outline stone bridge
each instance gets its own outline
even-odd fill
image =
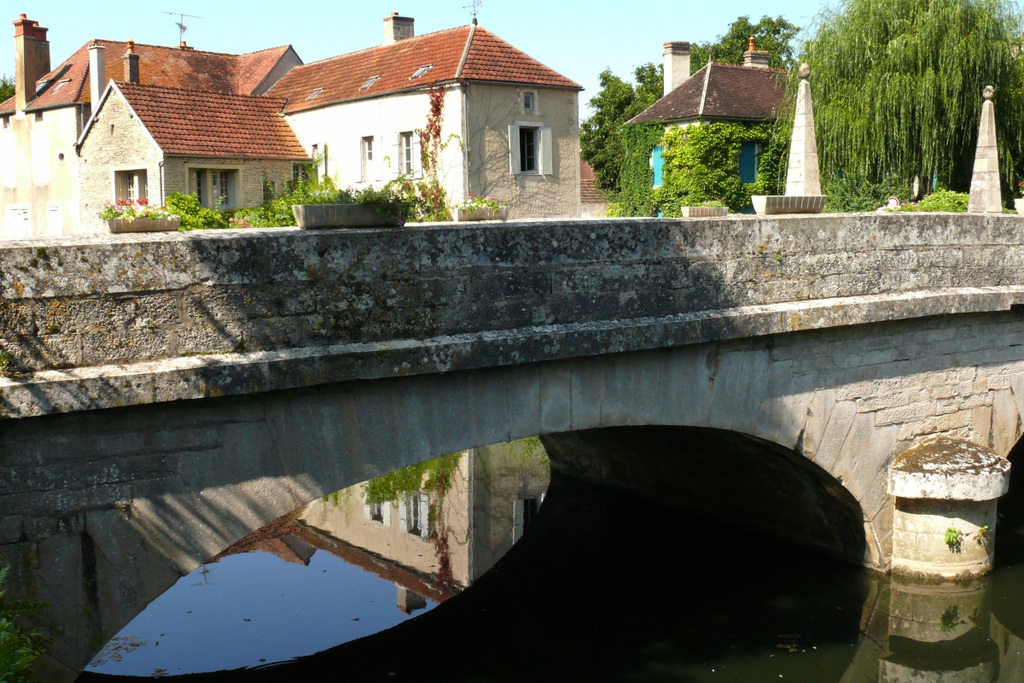
[[[893,504],[885,489],[891,460],[925,436],[944,433],[1008,455],[1020,436],[1024,402],[1024,222],[1017,217],[898,213],[682,220],[628,219],[304,232],[291,229],[65,239],[0,246],[0,346],[14,375],[0,381],[0,557],[24,595],[54,604],[42,623],[59,637],[47,676],[70,678],[112,634],[175,580],[253,529],[322,495],[406,465],[457,450],[540,434],[561,471],[702,508],[884,571],[890,566]]]

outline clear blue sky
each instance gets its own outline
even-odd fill
[[[302,59],[309,62],[379,44],[383,34],[382,19],[393,11],[415,18],[417,35],[471,22],[470,0],[397,0],[266,2],[175,0],[147,1],[130,5],[109,0],[16,0],[4,3],[8,38],[0,41],[0,74],[13,75],[13,22],[22,11],[48,29],[53,67],[90,39],[133,40],[140,43],[171,45],[178,44],[178,17],[163,13],[170,10],[198,16],[185,18],[185,40],[194,48],[218,52],[243,53],[285,44],[293,45]],[[739,16],[748,15],[754,23],[762,16],[780,16],[801,27],[808,28],[821,9],[837,0],[767,0],[738,2],[593,0],[589,2],[559,2],[555,0],[485,0],[479,10],[479,24],[582,86],[581,115],[586,117],[585,103],[598,92],[598,74],[607,67],[621,77],[631,79],[634,67],[647,61],[660,62],[663,43],[671,40],[714,41]]]

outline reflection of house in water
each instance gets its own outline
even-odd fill
[[[537,514],[549,481],[548,459],[539,440],[535,438],[465,451],[422,463],[331,494],[280,519],[229,548],[221,556],[260,549],[292,562],[307,564],[315,549],[326,551],[396,584],[398,608],[407,614],[426,606],[426,599],[443,602],[487,571],[523,534]]]

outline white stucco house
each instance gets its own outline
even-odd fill
[[[204,52],[185,45],[166,47],[102,40],[91,40],[55,69],[50,68],[47,30],[23,15],[15,23],[16,95],[0,105],[0,238],[101,232],[106,226],[94,216],[103,204],[131,196],[159,204],[171,192],[195,192],[206,206],[255,206],[283,188],[307,162],[318,161],[318,173],[332,177],[340,187],[380,185],[401,174],[422,175],[418,131],[426,126],[431,88],[443,91],[441,179],[452,204],[474,193],[508,202],[511,217],[577,216],[579,212],[578,86],[475,23],[416,36],[413,19],[392,14],[384,19],[384,40],[379,46],[304,65],[291,45],[240,55]]]

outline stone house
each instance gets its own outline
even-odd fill
[[[685,126],[715,121],[758,122],[775,118],[785,95],[787,71],[769,68],[769,52],[755,50],[752,37],[742,65],[709,62],[695,73],[690,75],[690,42],[669,42],[664,44],[664,96],[625,124],[662,122],[667,126]],[[744,183],[756,182],[760,144],[748,142],[742,146],[738,171]],[[655,188],[662,184],[662,147],[654,147],[651,158]]]
[[[417,131],[426,125],[430,87],[444,89],[442,181],[454,204],[473,193],[508,201],[511,216],[576,216],[579,210],[578,86],[475,24],[414,36],[413,20],[393,14],[385,19],[384,45],[304,65],[290,45],[237,56],[200,51],[183,44],[176,48],[101,40],[90,41],[57,67],[51,70],[46,29],[22,15],[15,25],[16,96],[0,104],[0,239],[93,232],[104,227],[94,217],[99,207],[120,197],[145,197],[158,204],[172,191],[196,192],[206,206],[257,205],[294,177],[299,165],[316,159],[321,174],[331,176],[341,186],[379,185],[400,174],[422,175]]]

